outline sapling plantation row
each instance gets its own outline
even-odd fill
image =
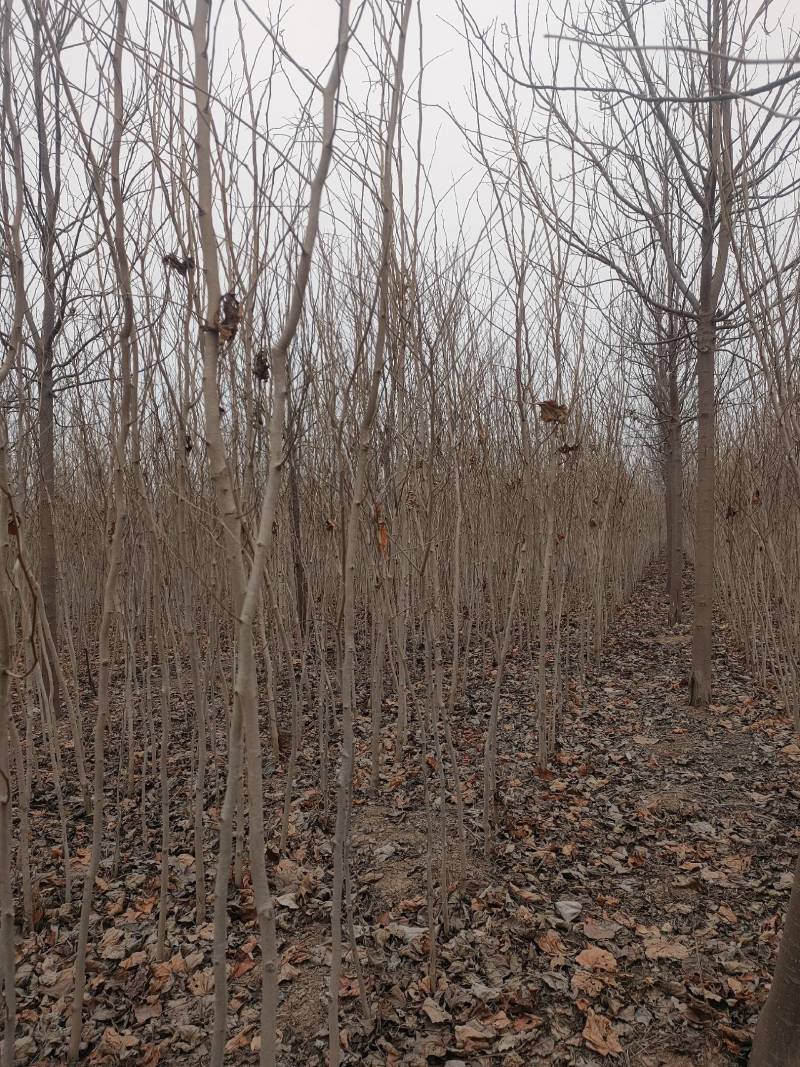
[[[632,7],[624,0],[592,0],[571,11],[510,2],[499,19],[478,1],[364,0],[298,5],[322,57],[310,67],[291,31],[292,15],[276,3],[5,0],[0,6],[2,248],[0,252],[0,919],[2,1064],[109,1063],[591,1063],[626,1054],[628,1063],[737,1062],[723,1027],[711,1059],[647,1060],[635,1016],[596,975],[618,970],[608,920],[575,925],[590,899],[547,901],[554,858],[527,872],[514,841],[531,834],[540,858],[551,845],[516,798],[524,782],[544,782],[554,804],[572,802],[564,774],[603,784],[579,752],[585,721],[612,760],[630,758],[616,737],[617,661],[606,645],[641,583],[661,567],[649,624],[686,654],[674,689],[702,726],[723,712],[714,686],[735,653],[788,729],[800,714],[800,365],[796,351],[800,289],[797,200],[798,38],[789,13],[738,0]],[[754,1066],[800,1063],[797,987],[798,888],[759,982],[731,1008]],[[453,954],[483,913],[517,891],[532,924],[522,973],[550,1002],[475,984]],[[572,966],[557,929],[600,939],[569,986],[547,969]],[[442,33],[458,59],[458,86],[436,68]],[[521,863],[511,889],[497,890],[509,863]],[[652,969],[684,955],[646,951]],[[396,841],[419,850],[406,870]],[[391,896],[392,877],[410,887],[404,901]],[[589,850],[599,864],[607,850],[599,834]],[[443,153],[459,175],[442,179]],[[364,842],[378,869],[363,871]],[[643,703],[637,739],[648,745]]]

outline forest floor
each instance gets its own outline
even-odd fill
[[[353,961],[347,955],[340,992],[345,1062],[369,1067],[558,1064],[585,1067],[603,1062],[658,1067],[745,1064],[754,1019],[765,997],[800,840],[800,747],[774,697],[756,690],[722,627],[716,652],[713,705],[704,713],[685,706],[690,627],[667,628],[662,567],[654,564],[610,629],[599,668],[592,668],[561,723],[562,746],[548,773],[536,769],[535,680],[521,657],[511,656],[500,709],[496,854],[484,860],[481,829],[482,750],[493,684],[490,668],[474,679],[453,731],[459,750],[470,852],[466,879],[450,863],[449,930],[438,925],[437,988],[429,985],[426,890],[428,841],[419,754],[398,769],[389,758],[378,800],[368,795],[368,725],[359,733],[351,850],[354,922],[373,1018],[363,1021]],[[171,758],[174,816],[166,962],[153,958],[158,906],[158,794],[155,781],[146,800],[146,832],[138,799],[111,799],[119,833],[119,863],[109,853],[99,879],[89,956],[89,995],[84,1032],[86,1063],[207,1064],[212,1011],[211,928],[195,924],[188,781],[190,736],[176,729]],[[308,720],[286,857],[272,852],[281,958],[279,1063],[285,1067],[323,1065],[327,1038],[325,1001],[330,948],[331,820],[320,811],[315,725]],[[54,794],[43,790],[32,805],[34,849],[53,853],[53,875],[42,877],[42,921],[35,932],[18,938],[19,1063],[62,1064],[78,904],[89,826],[70,790],[70,818],[75,821],[73,903],[64,905]],[[241,890],[231,889],[229,1063],[257,1062],[259,969],[252,895],[247,878]],[[265,799],[277,831],[282,800],[282,778],[272,777]],[[453,811],[449,845],[457,854]],[[207,835],[212,858],[216,826]]]

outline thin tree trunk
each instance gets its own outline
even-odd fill
[[[667,490],[669,502],[668,511],[670,526],[668,541],[668,575],[669,624],[674,625],[681,621],[682,609],[683,551],[682,479],[682,449],[680,407],[675,360],[671,355],[669,373],[669,414],[668,479]]]
[[[538,618],[537,685],[538,753],[537,762],[540,769],[546,768],[548,757],[547,727],[548,715],[546,693],[547,607],[554,538],[554,506],[550,496],[552,491],[552,483],[547,491],[545,541],[540,587]]]
[[[297,611],[301,636],[305,638],[308,621],[307,616],[308,587],[303,556],[301,514],[297,460],[293,451],[288,461],[288,479],[290,503],[290,514],[292,535],[291,542]]]
[[[697,375],[698,381],[698,409],[699,413],[695,535],[695,581],[694,626],[692,653],[692,673],[690,681],[690,703],[696,707],[708,707],[711,691],[712,628],[714,601],[715,476],[715,333],[713,312],[703,309],[698,325]]]
[[[40,236],[43,280],[41,327],[38,336],[39,405],[38,416],[39,450],[39,555],[40,581],[44,607],[54,644],[58,648],[58,603],[57,570],[53,509],[55,489],[54,416],[54,345],[57,333],[56,316],[56,288],[54,258],[55,229],[58,208],[60,119],[57,110],[54,144],[49,144],[45,115],[44,62],[42,53],[40,31],[34,30],[34,95],[37,127],[39,175],[45,208]],[[58,676],[54,670],[52,696],[55,713],[59,715],[59,689]],[[51,167],[54,163],[56,169],[54,185]]]
[[[755,1032],[749,1067],[798,1067],[800,1063],[800,859],[796,871],[780,943],[774,977],[767,1001],[760,1014]]]
[[[373,625],[373,649],[370,699],[372,720],[370,789],[377,795],[379,789],[382,751],[382,713],[385,659],[388,623],[383,591],[380,590]],[[387,576],[383,573],[380,580],[385,581]]]
[[[161,734],[159,770],[159,777],[161,808],[161,860],[158,921],[156,947],[156,959],[161,962],[165,959],[166,945],[166,923],[168,904],[169,876],[170,820],[169,771],[168,753],[170,746],[170,694],[169,673],[161,603],[156,602],[159,598],[154,598],[153,608],[156,638],[161,678],[160,690]],[[156,567],[156,576],[160,577],[160,570]]]
[[[39,495],[39,535],[40,581],[44,607],[54,647],[58,650],[58,599],[56,551],[53,514],[53,502],[55,491],[54,426],[53,384],[53,345],[46,343],[42,355],[40,404],[39,409],[40,484]],[[60,700],[58,674],[54,668],[52,699],[55,713],[58,718]],[[43,324],[43,329],[52,333],[52,325]]]
[[[331,919],[332,943],[328,1014],[329,1037],[328,1048],[328,1067],[338,1067],[341,1054],[338,1023],[339,995],[342,955],[342,909],[345,880],[346,848],[353,773],[353,718],[355,639],[355,570],[359,513],[363,502],[373,425],[378,405],[388,328],[390,255],[394,221],[392,172],[394,143],[400,109],[406,37],[413,0],[405,0],[399,28],[399,38],[383,152],[381,194],[382,203],[381,252],[378,280],[379,313],[373,366],[370,374],[367,406],[360,426],[353,492],[348,516],[343,574],[343,628],[344,652],[341,675],[342,715],[342,756],[337,784],[337,806],[333,852],[334,864]],[[342,3],[343,13],[348,4]]]
[[[494,839],[493,835],[495,820],[497,735],[500,695],[505,673],[505,666],[521,583],[524,577],[526,560],[526,546],[523,540],[519,547],[516,572],[507,610],[502,640],[502,644],[496,641],[497,655],[496,673],[484,751],[483,804],[484,853],[487,858],[491,856]]]
[[[13,1067],[16,1029],[15,960],[14,929],[14,903],[12,893],[11,841],[12,817],[12,797],[9,752],[10,701],[13,648],[13,634],[7,578],[9,549],[8,526],[8,485],[6,473],[7,441],[4,419],[0,425],[0,587],[2,591],[0,598],[0,983],[3,989],[3,1014],[4,1036],[1,1050],[3,1067]],[[22,781],[17,784],[21,806],[23,802]]]
[[[709,108],[708,133],[713,161],[706,178],[702,229],[697,346],[698,446],[695,535],[695,612],[689,699],[694,707],[706,707],[710,703],[715,571],[715,493],[716,407],[715,389],[716,313],[726,271],[732,233],[730,212],[733,182],[731,155],[731,103],[727,101]],[[719,43],[728,39],[728,0],[714,0],[709,47],[718,54],[726,50]],[[719,55],[708,64],[712,88],[728,90],[731,84],[725,55]],[[718,229],[716,263],[712,259],[716,229]],[[715,218],[714,209],[719,206],[719,218]]]
[[[113,502],[113,527],[98,638],[98,693],[94,751],[94,787],[90,862],[85,876],[75,962],[73,999],[68,1056],[70,1064],[76,1062],[80,1051],[87,948],[95,881],[100,864],[104,821],[104,776],[105,732],[110,701],[111,661],[111,634],[118,580],[121,567],[127,510],[125,479],[126,453],[132,414],[131,399],[131,335],[133,331],[133,305],[129,262],[126,249],[120,158],[124,119],[122,65],[127,7],[127,0],[117,0],[113,49],[113,73],[114,117],[110,161],[110,182],[114,214],[112,225],[105,207],[100,171],[63,71],[59,66],[59,76],[80,129],[83,143],[91,169],[98,210],[112,257],[124,313],[119,335],[119,372],[121,384],[119,423],[113,450],[112,498]]]

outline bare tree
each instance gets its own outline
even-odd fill
[[[746,169],[752,187],[768,180],[797,136],[786,95],[796,92],[796,79],[786,74],[754,87],[752,67],[742,61],[748,47],[755,47],[762,7],[752,13],[731,0],[715,0],[703,14],[686,5],[677,7],[675,21],[666,25],[666,47],[653,51],[642,42],[641,11],[634,12],[624,0],[591,8],[586,24],[577,27],[555,14],[561,40],[576,43],[577,83],[562,87],[558,84],[560,51],[556,54],[552,84],[537,76],[530,64],[532,50],[522,38],[503,55],[464,9],[467,27],[484,64],[490,67],[495,97],[530,89],[532,107],[544,112],[547,138],[573,162],[565,181],[580,168],[587,219],[574,222],[549,208],[534,175],[526,165],[527,193],[532,205],[571,246],[601,264],[652,307],[690,320],[695,340],[697,395],[697,509],[695,517],[695,604],[690,700],[705,707],[710,699],[714,586],[715,412],[716,358],[719,328],[732,311],[728,273],[732,227],[740,205],[740,186]],[[630,219],[643,226],[636,256],[648,261],[653,243],[658,248],[677,301],[665,305],[642,287],[637,267],[630,268]],[[600,127],[583,120],[579,102],[584,93],[612,104],[603,108]],[[670,219],[678,203],[683,216],[681,258]],[[616,214],[599,210],[599,191],[616,205]],[[758,93],[760,106],[749,111],[746,102]],[[666,179],[675,191],[659,196]],[[596,66],[582,58],[586,52],[595,56]],[[683,40],[692,43],[689,56],[683,50]]]

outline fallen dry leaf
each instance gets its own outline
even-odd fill
[[[576,962],[582,967],[591,970],[597,970],[609,972],[617,971],[617,962],[615,957],[609,952],[601,948],[595,946],[591,946],[582,951],[576,958]]]
[[[423,1003],[422,1009],[433,1024],[440,1024],[446,1022],[451,1019],[451,1014],[437,1004],[431,997],[427,997]]]
[[[206,996],[213,992],[214,986],[214,978],[212,969],[194,972],[187,982],[187,987],[194,996]]]
[[[583,931],[585,936],[590,940],[595,940],[602,941],[613,940],[617,933],[621,927],[619,923],[608,921],[599,921],[592,918],[587,918],[583,924]]]
[[[567,950],[558,933],[553,930],[549,930],[536,939],[536,943],[542,952],[550,956],[563,956],[567,954]]]
[[[668,959],[679,961],[689,957],[689,948],[682,943],[657,937],[644,939],[645,954],[649,960]]]
[[[586,1023],[582,1032],[582,1037],[588,1046],[602,1056],[618,1055],[623,1052],[616,1032],[610,1020],[604,1016],[600,1015],[589,1009],[586,1018]]]
[[[470,1052],[484,1047],[494,1039],[496,1034],[493,1028],[477,1020],[473,1020],[463,1025],[457,1025],[454,1029],[457,1047]]]
[[[606,982],[600,977],[588,971],[582,970],[578,970],[573,975],[570,983],[570,987],[573,997],[587,996],[593,999],[601,994],[606,987]]]

